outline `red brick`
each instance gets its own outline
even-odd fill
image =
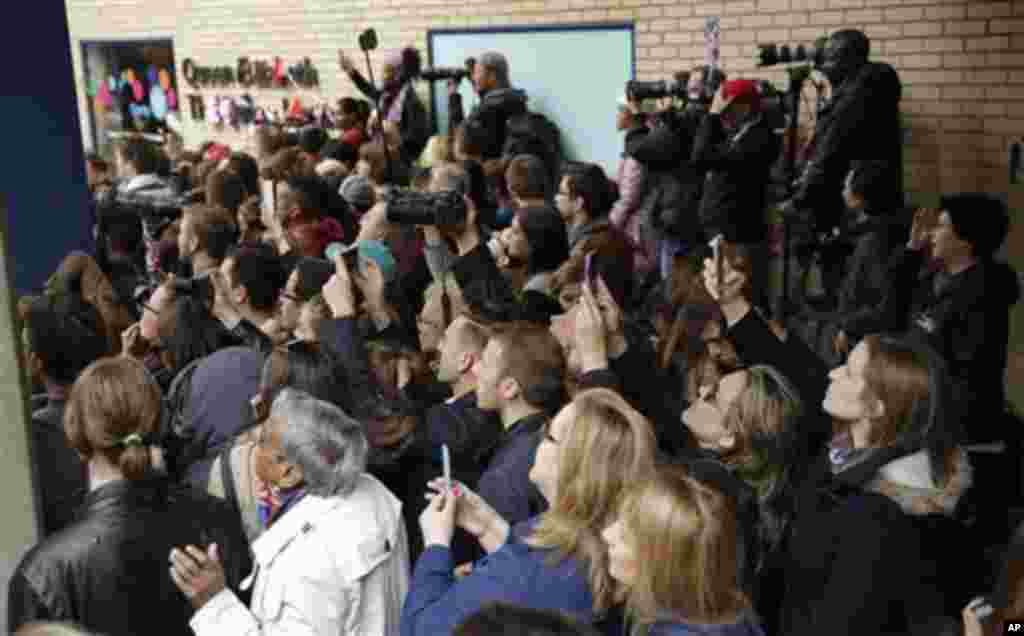
[[[974,38],[970,38],[966,39],[967,51],[979,51],[1000,50],[1007,49],[1010,45],[1009,37],[1005,36],[990,36],[992,37]]]
[[[755,2],[751,1],[738,1],[734,0],[725,4],[725,13],[732,15],[747,15],[755,13],[757,10],[757,6]]]
[[[741,18],[741,23],[744,28],[756,28],[769,26],[773,24],[773,16],[765,14],[760,15],[754,14],[756,15],[746,15]],[[732,33],[726,35],[727,38]]]
[[[851,10],[846,12],[845,17],[846,21],[852,23],[858,23],[863,24],[879,22],[883,21],[883,12],[878,9],[863,9],[859,10]]]
[[[983,127],[983,120],[979,118],[961,117],[953,117],[943,121],[943,129],[948,131],[969,132],[981,131]]]
[[[925,86],[908,86],[903,92],[905,98],[909,99],[932,100],[938,100],[940,97],[940,88],[933,86]]]
[[[1006,82],[1007,76],[1007,72],[998,70],[971,70],[963,73],[965,83],[978,84],[993,84]]]
[[[822,11],[811,13],[810,18],[811,25],[834,25],[838,26],[842,24],[844,17],[842,11]]]
[[[993,52],[987,54],[987,63],[989,66],[1002,67],[1015,67],[1024,66],[1024,53]]]
[[[905,33],[904,28],[912,26],[910,23],[883,23],[869,26],[872,40],[890,40],[912,35],[909,33]]]
[[[694,18],[684,18],[677,21],[678,28],[683,31],[702,31],[706,21],[702,18],[692,17]]]
[[[987,68],[991,66],[991,61],[987,55],[980,53],[947,53],[942,56],[943,62],[943,66],[951,68]]]
[[[1012,15],[1012,6],[1010,2],[999,2],[995,3],[968,3],[968,17],[973,18],[982,18],[1003,17]]]
[[[679,52],[679,47],[663,46],[661,47],[655,47],[650,50],[649,58],[657,59],[671,59],[677,57]]]
[[[828,5],[826,0],[792,0],[792,11],[818,11],[826,9]]]
[[[925,17],[930,20],[935,19],[963,19],[966,15],[966,6],[962,5],[951,5],[947,6],[930,6],[925,8]]]
[[[945,22],[945,31],[947,35],[984,35],[987,30],[988,23],[983,20],[969,21],[955,20]]]
[[[721,16],[724,12],[722,3],[710,2],[703,3],[694,5],[694,14],[702,16]]]
[[[924,10],[920,7],[904,7],[887,9],[884,11],[886,21],[899,21],[901,22],[919,20],[923,19],[924,15]]]
[[[901,74],[901,78],[904,84],[908,85],[917,84],[950,84],[961,83],[963,80],[963,73],[959,71],[939,70],[931,70],[929,71],[905,71]]]
[[[656,32],[672,31],[678,28],[678,21],[669,19],[659,19],[661,20],[656,20],[650,23],[651,31]]]
[[[760,0],[758,3],[757,9],[759,13],[787,12],[790,11],[791,5],[790,0]]]
[[[904,69],[918,69],[937,68],[942,66],[942,56],[938,54],[917,54],[903,56],[900,60],[898,66]]]
[[[961,39],[939,38],[930,38],[923,40],[924,50],[930,52],[938,51],[942,52],[951,51],[963,51],[963,42]]]
[[[980,109],[980,114],[987,117],[994,117],[1007,115],[1008,109],[1008,105],[1003,103],[984,102],[978,105]]]
[[[797,27],[809,24],[809,16],[805,13],[791,13],[789,14],[777,15],[773,18],[776,25],[790,27]]]
[[[688,44],[694,41],[695,34],[688,32],[672,32],[663,34],[665,43],[677,44],[681,44],[683,43]]]
[[[887,55],[893,54],[910,53],[919,53],[924,51],[923,40],[919,39],[905,39],[901,40],[896,40],[885,42],[884,51]]]
[[[853,9],[860,8],[865,6],[865,0],[828,0],[828,4],[829,8],[838,9]]]
[[[1008,81],[1012,83],[1024,83],[1024,70],[1013,70],[1008,72]]]
[[[756,42],[760,43],[765,42],[774,42],[781,43],[790,41],[790,31],[787,29],[762,29],[757,32]]]
[[[1011,85],[1013,86],[990,87],[987,91],[986,98],[996,100],[1024,100],[1024,86]]]
[[[1024,33],[1024,19],[994,19],[989,21],[989,31],[992,33]]]
[[[941,22],[916,22],[903,25],[903,35],[913,37],[919,37],[941,35],[943,32],[943,26]]]
[[[986,88],[978,86],[952,86],[943,88],[941,93],[942,99],[977,100],[985,99],[986,93]]]
[[[690,17],[693,13],[693,8],[689,6],[681,5],[679,6],[669,6],[664,8],[664,15],[667,17]]]
[[[634,11],[636,17],[642,19],[650,19],[662,17],[662,7],[642,7],[644,8],[639,8]]]
[[[1024,130],[1024,119],[994,118],[989,118],[985,120],[985,131],[991,133],[1010,135],[1019,134]]]
[[[821,27],[802,27],[798,28],[792,29],[791,33],[791,37],[795,42],[804,43],[808,43],[812,42],[817,38],[824,35],[828,35],[828,30]]]
[[[644,33],[636,35],[636,45],[639,47],[646,47],[654,45],[658,45],[662,43],[662,35],[655,33]]]

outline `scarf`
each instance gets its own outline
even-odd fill
[[[257,502],[257,510],[260,526],[266,530],[306,495],[306,490],[304,486],[300,486],[287,490],[282,490],[276,487],[265,484],[262,480],[258,480],[256,492]]]

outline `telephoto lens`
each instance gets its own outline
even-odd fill
[[[388,200],[387,215],[388,222],[404,225],[428,225],[442,227],[454,227],[464,222],[467,216],[467,209],[462,193],[456,190],[448,190],[435,193],[426,193],[411,191],[395,191]]]

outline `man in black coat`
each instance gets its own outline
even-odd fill
[[[715,97],[707,116],[703,119],[695,140],[692,159],[695,169],[707,174],[699,207],[699,216],[704,236],[710,238],[721,235],[732,244],[743,246],[751,258],[755,277],[751,284],[758,296],[754,302],[767,309],[767,225],[765,217],[766,199],[772,166],[781,151],[781,140],[760,112],[760,99],[756,84],[750,80],[730,80],[724,84]]]
[[[502,156],[507,134],[507,119],[525,114],[527,110],[527,94],[522,90],[513,88],[510,83],[508,61],[502,54],[495,52],[487,52],[482,55],[474,67],[472,80],[481,100],[469,115],[468,121],[476,121],[486,132],[487,141],[483,149],[483,160],[497,159]],[[461,124],[464,118],[461,96],[457,90],[457,83],[453,82],[449,84],[449,113],[451,130]]]
[[[876,159],[889,161],[898,177],[892,207],[900,207],[903,202],[902,167],[902,137],[899,108],[902,89],[898,74],[889,64],[869,63],[870,41],[863,32],[856,30],[839,30],[829,38],[819,68],[832,85],[832,97],[818,115],[810,156],[798,181],[795,195],[784,205],[787,212],[807,211],[813,215],[815,228],[819,231],[827,231],[836,226],[844,209],[842,197],[843,182],[855,159]]]

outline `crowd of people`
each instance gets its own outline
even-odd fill
[[[466,115],[453,80],[451,134],[433,136],[415,89],[419,55],[408,48],[388,58],[379,88],[364,80],[344,53],[339,63],[369,100],[340,99],[338,129],[258,127],[250,149],[233,149],[211,142],[189,150],[172,134],[161,148],[137,137],[118,144],[113,162],[89,158],[96,251],[71,253],[39,293],[18,302],[22,342],[34,385],[32,451],[41,495],[44,538],[28,552],[10,581],[7,628],[16,634],[130,634],[609,635],[991,634],[1024,613],[1019,534],[1008,511],[1021,499],[1016,421],[1007,408],[1004,383],[1010,310],[1020,295],[1016,272],[995,257],[1010,228],[1006,205],[985,193],[949,193],[935,210],[905,204],[899,156],[871,154],[863,141],[886,131],[893,74],[868,60],[868,38],[856,31],[834,34],[823,67],[833,92],[797,188],[781,207],[828,230],[830,254],[843,253],[837,288],[779,312],[768,275],[770,184],[783,144],[766,119],[758,84],[704,67],[693,69],[687,103],[653,106],[627,93],[606,133],[624,132],[623,158],[614,179],[593,162],[559,161],[541,133],[531,134],[527,95],[512,86],[509,60],[494,51],[479,57],[471,79],[481,102]]]

